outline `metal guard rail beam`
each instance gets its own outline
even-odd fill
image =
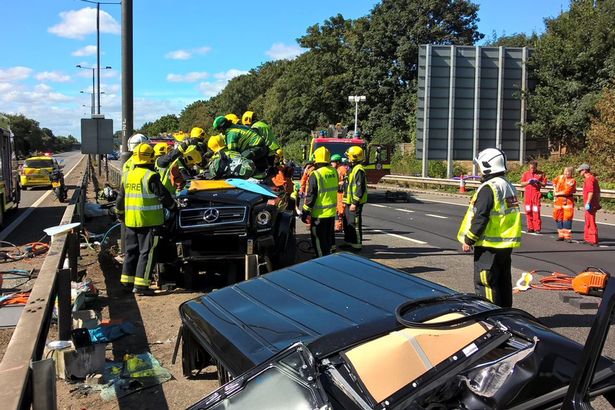
[[[32,363],[42,359],[45,343],[52,318],[52,311],[57,296],[58,298],[58,331],[60,339],[69,340],[71,328],[70,283],[71,277],[76,280],[79,251],[79,231],[73,230],[66,235],[62,235],[53,239],[21,316],[7,347],[0,366],[0,399],[1,407],[8,410],[30,408],[35,399],[34,394]],[[72,223],[76,216],[83,225],[84,215],[84,206],[89,176],[89,165],[79,187],[75,190],[59,224]],[[69,270],[63,269],[64,261],[68,255]],[[83,162],[84,156],[79,162]]]
[[[432,185],[459,186],[460,182],[459,180],[446,179],[442,178],[430,178],[399,175],[386,175],[381,178],[380,183],[399,185],[402,183],[410,183]],[[615,190],[601,190],[601,198],[611,199],[615,198]],[[470,180],[466,180],[465,185],[471,187],[478,187],[481,183],[478,181]],[[524,188],[519,184],[513,184],[518,191],[524,192]],[[577,188],[575,195],[578,196],[582,196],[582,188]],[[550,189],[543,188],[541,191],[545,193],[550,191]]]

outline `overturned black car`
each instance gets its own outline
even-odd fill
[[[159,269],[171,277],[179,272],[182,286],[189,288],[197,287],[199,278],[221,276],[222,284],[231,284],[257,274],[292,265],[295,261],[295,219],[292,211],[288,211],[279,205],[279,199],[275,193],[265,187],[245,181],[238,181],[237,187],[222,180],[192,180],[188,188],[178,194],[179,211],[167,230],[166,243],[160,253]]]
[[[556,408],[586,409],[590,398],[602,394],[611,404],[615,404],[615,362],[600,355],[615,305],[615,281],[611,280],[585,347],[548,329],[527,313],[516,309],[502,309],[476,296],[455,293],[449,289],[354,255],[342,253],[316,259],[215,291],[180,305],[184,374],[190,377],[212,363],[216,363],[220,382],[226,384],[193,405],[191,409],[532,409]]]

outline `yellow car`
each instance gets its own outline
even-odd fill
[[[22,188],[38,186],[51,186],[50,173],[57,169],[60,169],[58,162],[50,156],[37,156],[26,159],[20,171],[20,184]]]

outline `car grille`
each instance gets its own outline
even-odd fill
[[[179,217],[179,223],[180,227],[185,229],[214,227],[226,224],[241,223],[246,221],[247,211],[247,207],[235,206],[212,206],[214,207],[187,209],[181,209]]]

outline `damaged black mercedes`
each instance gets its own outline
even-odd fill
[[[526,312],[513,308],[502,309],[475,295],[461,294],[439,285],[354,255],[341,253],[299,264],[215,291],[181,305],[182,364],[185,376],[194,376],[212,363],[216,365],[221,387],[193,405],[191,409],[553,409],[589,409],[591,398],[602,395],[611,405],[615,405],[615,361],[601,355],[615,308],[615,280],[610,280],[585,347],[552,331]]]

